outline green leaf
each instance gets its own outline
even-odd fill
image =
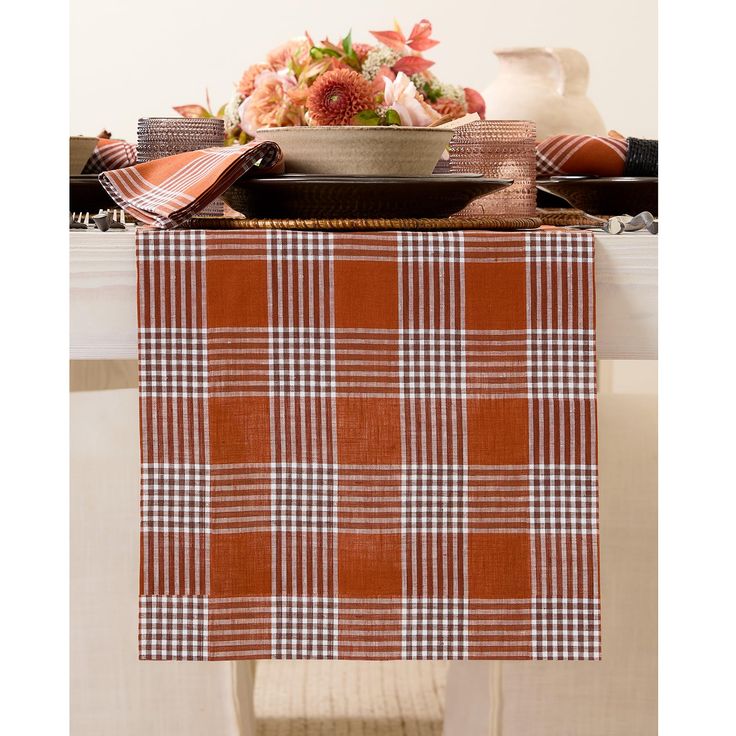
[[[380,122],[380,116],[373,110],[363,110],[355,116],[354,120],[357,124],[362,125],[378,125]]]
[[[397,111],[392,108],[388,108],[386,112],[385,117],[387,125],[401,125],[401,119]]]
[[[355,70],[360,71],[361,67],[360,62],[352,44],[352,31],[350,31],[346,37],[342,41],[342,46],[344,53],[344,61]]]
[[[310,56],[316,60],[320,60],[327,56],[339,58],[341,55],[339,51],[326,47],[312,47],[310,50]]]
[[[342,41],[342,46],[345,53],[348,57],[352,57],[354,54],[352,43],[352,30],[350,30],[346,37]]]
[[[425,82],[422,86],[422,90],[426,98],[431,102],[436,102],[440,98],[441,94],[441,90],[437,88],[433,88],[429,82]]]
[[[216,115],[217,118],[223,118],[227,107],[227,103],[224,103],[218,110],[217,114]]]

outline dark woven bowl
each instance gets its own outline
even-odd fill
[[[236,211],[249,218],[284,218],[307,219],[346,218],[419,218],[423,217],[442,218],[458,212],[476,198],[509,186],[512,180],[488,179],[476,174],[397,178],[343,176],[339,177],[288,174],[277,177],[263,178],[242,178],[221,196]]]
[[[592,215],[616,215],[627,214],[634,215],[647,210],[656,216],[658,211],[658,177],[603,177],[599,178],[579,177],[560,177],[537,180],[537,187],[546,192],[561,197],[575,208]]]

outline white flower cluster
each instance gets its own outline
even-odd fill
[[[461,86],[442,83],[440,84],[441,96],[455,101],[465,107],[466,103],[464,90]]]
[[[223,116],[225,129],[227,133],[231,132],[241,124],[239,109],[244,97],[236,90],[226,107]]]
[[[422,90],[424,85],[428,79],[422,75],[417,73],[410,76],[411,81],[413,82],[417,90]]]
[[[400,53],[382,44],[379,44],[369,51],[364,60],[362,66],[362,75],[371,82],[374,79],[382,66],[386,66],[390,67],[401,57]]]

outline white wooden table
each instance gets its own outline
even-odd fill
[[[136,283],[134,231],[122,231],[71,231],[70,236],[70,359],[137,359]],[[645,232],[616,235],[596,234],[596,265],[598,357],[602,359],[657,359],[657,237]]]
[[[70,232],[70,359],[137,359],[135,235],[133,230],[102,233],[97,231]],[[658,238],[646,232],[618,235],[596,234],[597,337],[599,359],[657,359],[657,254]],[[487,736],[498,732],[492,711],[494,671],[500,663],[453,663],[448,680],[445,729],[446,736]],[[240,725],[244,736],[251,736],[253,724],[244,723]],[[250,682],[241,682],[242,688],[253,687]]]

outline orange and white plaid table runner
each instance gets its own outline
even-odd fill
[[[252,142],[245,145],[191,151],[99,174],[99,179],[114,201],[137,221],[152,226],[164,228],[181,225],[227,190],[237,179],[257,165],[264,170],[275,170],[282,162],[280,147],[272,142]]]
[[[457,659],[597,659],[600,655],[593,235],[575,232],[432,232],[144,231],[137,233],[140,337],[140,406],[142,446],[140,657],[146,659],[222,660],[256,658]]]

